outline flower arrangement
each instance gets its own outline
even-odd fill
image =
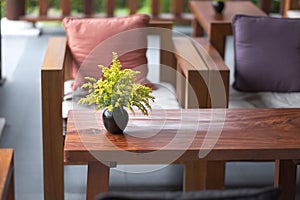
[[[125,69],[121,70],[122,66],[118,58],[117,53],[113,52],[113,58],[112,63],[110,67],[104,67],[103,65],[99,65],[103,73],[103,77],[101,77],[97,80],[91,77],[85,77],[85,79],[90,81],[82,85],[82,89],[83,88],[88,90],[88,95],[85,97],[80,99],[78,103],[81,104],[95,104],[98,106],[94,109],[98,110],[102,108],[107,108],[111,113],[114,108],[122,108],[126,107],[134,113],[135,113],[133,107],[137,107],[144,115],[148,115],[148,110],[151,109],[150,100],[154,102],[154,98],[151,94],[152,90],[150,88],[134,82],[136,76],[139,72],[129,69]]]

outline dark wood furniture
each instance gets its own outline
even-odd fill
[[[235,14],[242,14],[260,16],[266,16],[266,14],[258,8],[250,1],[226,1],[226,5],[224,10],[222,14],[217,14],[213,9],[210,1],[189,1],[189,5],[194,15],[193,26],[193,36],[203,36],[203,29],[208,35],[209,41],[217,50],[224,59],[226,36],[228,35],[232,35],[232,26],[231,22],[232,18]]]
[[[14,153],[13,149],[0,149],[0,199],[3,200],[14,200]]]
[[[185,163],[184,190],[197,190],[201,184],[199,170],[202,166],[200,160],[229,161],[244,161],[276,160],[276,165],[274,185],[282,187],[282,200],[291,200],[295,198],[296,184],[296,161],[300,156],[300,108],[291,109],[195,109],[173,110],[152,110],[149,118],[141,115],[131,116],[129,124],[124,135],[112,135],[103,128],[100,112],[81,110],[76,110],[69,112],[64,151],[66,162],[88,162],[88,170],[87,199],[92,199],[96,193],[108,191],[109,175],[109,169],[111,165],[119,164],[160,163]],[[204,155],[204,157],[199,156],[199,152]],[[191,169],[191,163],[195,163]]]
[[[71,79],[70,64],[72,61],[72,56],[66,42],[66,38],[61,37],[50,38],[41,71],[42,117],[43,133],[43,155],[44,177],[44,196],[45,200],[60,199],[64,199],[64,164],[86,164],[81,162],[64,162],[64,144],[63,129],[62,106],[64,90],[64,81]],[[174,48],[171,31],[154,31],[151,35],[155,34],[159,35],[160,41],[160,81],[170,83],[176,88],[176,61],[174,53]],[[201,172],[203,179],[203,188],[222,188],[224,181],[223,179],[221,185],[215,186],[214,182],[210,183],[208,177],[215,176],[217,168],[211,168],[216,164],[206,161],[202,161],[203,169]],[[206,45],[207,50],[207,56],[211,57],[207,66],[213,65],[213,69],[221,63],[223,67],[224,64],[220,56],[216,56],[217,52],[213,49],[211,45]],[[172,29],[172,23],[168,22],[162,22],[152,21],[149,26],[159,28]],[[194,93],[201,94],[202,91],[196,86]],[[191,85],[197,85],[197,79],[191,79]],[[190,72],[197,73],[198,67],[194,66]],[[220,169],[221,172],[224,176],[224,161]],[[186,108],[192,107],[192,105],[186,104]],[[198,101],[202,102],[200,94]],[[180,68],[185,69],[184,64]],[[183,95],[180,99],[186,99]],[[199,69],[199,73],[203,72]],[[226,101],[223,105],[227,104]],[[228,83],[224,87],[227,87]]]

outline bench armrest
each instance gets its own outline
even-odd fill
[[[229,79],[229,70],[221,57],[215,49],[206,39],[202,38],[174,37],[173,40],[175,50],[175,54],[177,62],[177,81],[176,79],[177,97],[182,107],[187,108],[226,108],[228,105]]]
[[[43,142],[43,155],[44,177],[45,188],[46,196],[51,197],[50,199],[63,199],[63,196],[57,196],[57,194],[64,194],[63,167],[63,128],[62,109],[64,78],[64,68],[67,63],[66,54],[67,50],[66,39],[61,37],[59,38],[50,38],[41,71],[41,83],[42,105],[42,120]],[[56,194],[47,193],[47,191],[53,191],[56,190]],[[58,188],[61,191],[57,191]]]

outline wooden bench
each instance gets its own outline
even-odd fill
[[[0,199],[3,200],[13,200],[14,198],[14,153],[13,149],[0,149]]]

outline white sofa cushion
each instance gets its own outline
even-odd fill
[[[300,10],[288,10],[287,13],[287,17],[290,18],[300,18]]]
[[[232,88],[231,89],[229,99],[229,108],[295,108],[300,107],[300,92],[283,93],[273,92],[259,92],[255,93],[245,92],[240,92]]]

